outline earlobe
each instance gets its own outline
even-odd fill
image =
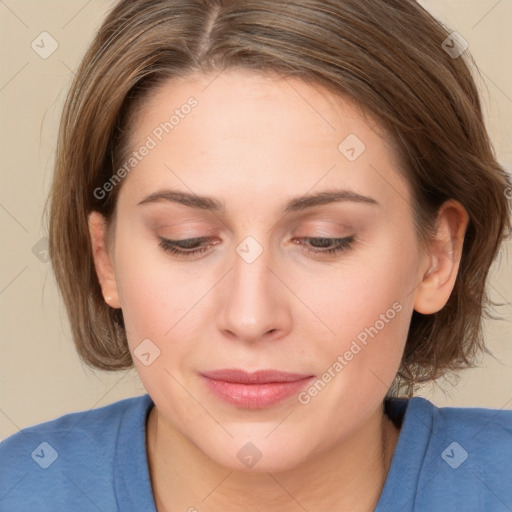
[[[463,242],[469,219],[466,209],[458,201],[450,200],[443,204],[438,215],[437,234],[431,242],[426,260],[428,264],[426,270],[422,267],[418,285],[415,292],[414,309],[418,312],[424,314],[432,314],[442,309],[447,302],[454,287],[462,254]]]
[[[94,211],[89,214],[88,221],[92,250],[95,267],[104,298],[108,305],[114,308],[120,308],[120,305],[114,269],[107,244],[107,234],[105,218],[98,212]]]

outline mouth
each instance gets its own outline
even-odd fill
[[[200,376],[209,391],[216,397],[232,405],[248,409],[260,409],[272,406],[299,392],[314,380],[315,376],[311,375],[283,372],[271,369],[261,370],[251,373],[238,369],[225,369],[201,373]]]

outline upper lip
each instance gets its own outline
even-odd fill
[[[249,373],[241,369],[221,369],[207,372],[202,372],[202,375],[211,379],[234,383],[254,384],[258,384],[280,382],[291,382],[301,380],[312,376],[312,375],[284,372],[272,369],[264,369]]]

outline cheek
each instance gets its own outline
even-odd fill
[[[146,338],[154,339],[159,345],[165,338],[165,334],[171,329],[177,318],[185,314],[185,305],[192,301],[186,295],[192,293],[186,276],[173,270],[172,264],[166,260],[165,255],[158,246],[158,242],[144,239],[137,239],[131,234],[129,247],[123,242],[123,238],[119,236],[119,243],[116,249],[116,280],[128,338],[131,347]]]
[[[412,312],[417,266],[417,258],[413,244],[404,245],[386,242],[381,242],[375,251],[367,250],[364,255],[338,271],[335,280],[331,274],[316,283],[315,307],[326,328],[324,334],[326,339],[333,340],[329,345],[330,359],[334,361],[338,355],[345,355],[345,360],[360,371],[368,371],[367,368],[378,368],[392,375],[400,360],[404,348]]]

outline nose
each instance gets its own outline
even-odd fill
[[[219,330],[225,335],[243,342],[252,343],[262,340],[275,339],[282,336],[290,329],[291,319],[291,312],[288,303],[291,293],[284,283],[286,277],[280,274],[279,268],[271,259],[270,251],[263,250],[253,261],[254,254],[247,257],[242,245],[235,256],[233,267],[224,280],[224,285],[219,298],[217,322]]]

